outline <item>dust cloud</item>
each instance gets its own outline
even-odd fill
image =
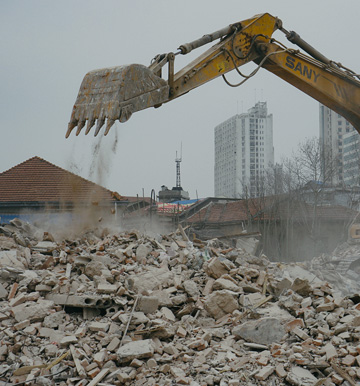
[[[113,231],[117,231],[121,230],[117,208],[113,204],[108,202],[111,192],[104,191],[111,171],[116,154],[118,141],[118,128],[114,125],[111,136],[110,135],[104,140],[104,135],[99,135],[95,140],[90,149],[85,149],[81,152],[76,151],[74,147],[68,160],[66,170],[70,171],[60,183],[62,184],[62,196],[59,203],[56,207],[48,205],[44,213],[40,215],[33,214],[37,226],[50,232],[56,240],[69,238],[73,239],[91,230],[98,229],[104,229],[110,226]],[[104,196],[107,196],[107,200],[104,200]]]
[[[136,203],[132,203],[136,212],[130,213],[126,206],[109,200],[112,192],[106,188],[109,177],[114,163],[119,141],[119,128],[115,125],[110,135],[106,137],[99,135],[90,147],[82,149],[81,154],[73,148],[71,155],[68,159],[66,169],[71,173],[65,173],[64,178],[60,181],[62,196],[56,205],[48,204],[45,211],[40,214],[32,214],[37,226],[51,233],[55,240],[74,239],[83,235],[87,232],[96,230],[99,234],[103,232],[114,233],[135,229],[144,234],[151,236],[170,232],[171,224],[167,224],[160,221],[154,212],[136,207]]]
[[[104,136],[98,136],[97,142],[92,146],[91,157],[91,161],[89,170],[88,179],[92,181],[101,186],[106,186],[108,177],[111,171],[116,153],[117,149],[118,141],[118,129],[115,125],[114,129],[115,137],[113,141],[104,141]]]

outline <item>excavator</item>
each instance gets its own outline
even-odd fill
[[[66,135],[66,139],[77,125],[76,136],[86,125],[85,134],[89,133],[94,125],[96,137],[105,124],[104,136],[108,133],[115,121],[126,122],[134,112],[151,107],[156,108],[185,94],[191,90],[221,76],[227,84],[234,87],[239,86],[256,74],[262,68],[268,70],[339,114],[349,121],[360,134],[360,75],[339,63],[330,60],[301,38],[296,32],[286,30],[281,20],[265,12],[243,21],[232,24],[222,29],[180,46],[175,52],[157,55],[148,66],[137,64],[124,65],[92,71],[85,75],[73,108]],[[185,55],[198,48],[217,40],[216,43],[179,71],[175,72],[175,58],[179,55]],[[283,32],[288,40],[295,45],[296,49],[287,47],[271,36],[278,30]],[[226,74],[234,69],[242,79],[237,84],[233,84],[226,79]],[[238,68],[252,61],[257,67],[248,75],[243,74]],[[164,72],[167,79],[162,78]]]

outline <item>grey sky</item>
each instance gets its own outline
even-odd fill
[[[158,109],[150,109],[137,113],[125,124],[116,123],[107,137],[80,134],[65,140],[67,125],[82,79],[87,72],[94,69],[132,63],[148,65],[155,54],[174,51],[182,44],[241,20],[266,12],[279,17],[287,30],[294,30],[325,55],[360,73],[358,44],[360,0],[272,1],[259,0],[255,1],[227,0],[221,2],[210,0],[184,0],[175,2],[170,0],[58,0],[0,0],[0,50],[1,54],[0,121],[1,133],[0,173],[33,156],[38,156],[125,195],[150,195],[151,189],[158,191],[163,183],[170,188],[175,185],[175,156],[182,143],[182,187],[189,191],[191,198],[213,196],[213,130],[216,125],[237,113],[247,111],[257,101],[267,101],[269,111],[274,117],[274,143],[276,160],[289,155],[301,140],[318,134],[318,102],[299,91],[265,70],[260,70],[258,74],[239,88],[230,88],[219,78]],[[179,69],[199,54],[195,50],[192,54],[176,59],[175,66]],[[290,46],[281,32],[275,32],[275,37]],[[100,152],[93,156],[94,146],[100,142]],[[243,69],[249,72],[256,66]]]

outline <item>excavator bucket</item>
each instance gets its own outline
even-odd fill
[[[167,82],[153,73],[149,68],[140,64],[133,64],[101,69],[92,71],[85,75],[74,106],[72,112],[66,135],[66,139],[77,125],[76,135],[78,135],[87,122],[85,134],[88,134],[91,128],[96,122],[95,137],[98,133],[106,121],[105,136],[108,132],[115,121],[126,122],[134,112],[162,104],[168,100],[169,96],[169,87]]]

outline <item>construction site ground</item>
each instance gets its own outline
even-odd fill
[[[105,228],[88,231],[74,238],[57,240],[45,230],[16,219],[0,228],[0,386],[29,385],[74,385],[78,386],[113,385],[189,385],[193,386],[284,385],[311,386],[360,385],[360,294],[356,260],[360,255],[360,246],[344,243],[330,256],[319,256],[308,262],[288,264],[270,261],[265,255],[255,256],[256,242],[246,248],[232,248],[216,239],[207,241],[195,240],[190,241],[182,228],[170,234],[145,235],[135,231],[111,231]]]

